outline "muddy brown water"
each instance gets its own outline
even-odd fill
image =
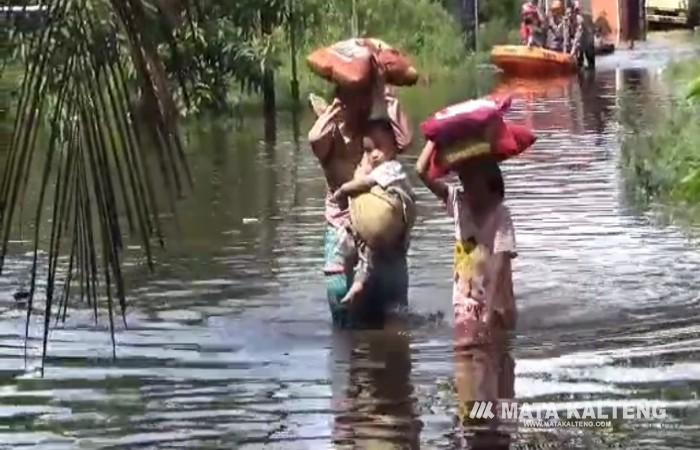
[[[451,388],[455,373],[451,344],[450,221],[424,188],[417,187],[421,214],[410,251],[411,316],[405,329],[340,333],[331,330],[320,270],[324,180],[302,137],[297,141],[289,115],[279,113],[275,142],[266,141],[262,121],[252,116],[239,130],[228,120],[189,127],[190,157],[198,189],[182,204],[166,250],[158,254],[157,273],[150,275],[138,257],[127,260],[130,295],[129,329],[118,331],[118,359],[113,362],[104,314],[96,330],[87,311],[75,311],[64,326],[52,331],[45,376],[38,377],[39,341],[29,341],[29,361],[23,359],[24,310],[11,295],[28,282],[29,248],[17,241],[0,289],[0,449],[253,448],[286,449],[366,448],[454,448],[475,445],[478,435],[461,436],[455,425],[456,400]],[[514,215],[519,253],[513,272],[520,318],[511,355],[515,360],[515,393],[518,400],[561,407],[595,404],[611,407],[640,399],[664,407],[669,415],[662,424],[639,420],[624,420],[611,429],[518,430],[509,437],[511,448],[697,448],[700,443],[700,246],[693,230],[665,224],[628,201],[619,168],[619,137],[624,131],[622,110],[663,107],[671,92],[659,73],[671,59],[692,56],[695,49],[684,35],[660,35],[631,52],[624,51],[600,60],[596,75],[535,82],[500,81],[496,89],[517,93],[511,118],[534,126],[540,138],[532,152],[505,165],[508,202]],[[414,94],[405,104],[417,121],[446,101],[462,99],[459,84],[432,87],[445,95]],[[310,117],[304,117],[299,130],[308,130]],[[415,162],[415,150],[404,162]]]

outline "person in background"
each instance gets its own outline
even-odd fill
[[[590,69],[595,68],[595,43],[594,35],[591,24],[587,22],[581,9],[579,1],[574,1],[568,9],[566,20],[570,35],[570,48],[568,49],[571,55],[576,57],[578,63],[578,67],[586,67]]]
[[[319,97],[311,96],[310,101],[318,117],[311,129],[308,136],[311,148],[324,173],[327,185],[327,193],[325,202],[324,271],[327,297],[334,324],[338,326],[351,326],[348,311],[340,302],[346,295],[352,283],[353,273],[353,265],[338,256],[336,250],[340,232],[349,225],[349,212],[347,208],[342,208],[333,197],[336,190],[345,183],[353,179],[355,171],[364,154],[362,143],[366,126],[372,113],[373,92],[358,92],[337,88],[336,97],[330,105],[326,105]],[[402,150],[411,143],[411,133],[408,120],[401,109],[397,97],[387,88],[384,97],[385,110],[392,128],[397,146]],[[395,282],[403,290],[407,292],[407,271],[404,257],[403,265],[398,263],[392,265],[397,273],[405,275],[406,283]]]
[[[546,46],[549,50],[561,52],[565,51],[565,25],[563,3],[559,0],[555,0],[551,3],[549,12],[546,21],[546,26],[547,42]]]
[[[522,5],[521,14],[520,37],[521,45],[527,45],[531,47],[536,46],[542,47],[544,44],[542,37],[542,26],[544,21],[539,9],[538,8],[536,0],[529,0]]]

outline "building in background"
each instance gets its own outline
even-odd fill
[[[645,0],[587,0],[582,2],[586,10],[590,11],[596,25],[608,33],[611,41],[618,45],[622,42],[636,40],[644,40],[646,32],[645,17],[646,13],[644,5]]]
[[[685,27],[689,25],[691,16],[690,12],[692,0],[646,0],[646,7],[647,19],[650,24],[671,25]]]

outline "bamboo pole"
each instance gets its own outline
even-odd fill
[[[479,0],[474,0],[474,42],[475,52],[479,52],[479,41],[478,37],[479,31],[479,19],[478,15],[479,11]]]
[[[291,92],[294,103],[294,108],[298,107],[300,98],[299,97],[299,89],[297,61],[296,34],[297,30],[296,25],[296,13],[294,5],[296,0],[289,0],[289,36],[291,59],[291,69],[292,73],[291,88]]]
[[[353,37],[357,38],[359,33],[358,28],[359,28],[358,23],[357,9],[356,4],[356,0],[352,0],[352,14],[351,25],[352,29],[351,32]]]

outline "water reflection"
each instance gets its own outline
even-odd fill
[[[634,95],[642,92],[647,93],[646,88],[648,88],[649,82],[649,70],[638,68],[627,68],[629,69],[622,70],[618,72],[621,81],[618,89],[624,91],[630,95]]]
[[[467,349],[456,349],[454,360],[456,400],[458,404],[460,431],[456,437],[460,448],[483,449],[507,449],[510,445],[510,434],[501,430],[499,419],[497,415],[492,419],[475,419],[470,417],[476,401],[506,401],[514,399],[515,363],[506,343]],[[498,410],[494,408],[494,413]]]
[[[584,117],[583,118],[585,129],[590,132],[594,132],[596,136],[595,145],[600,147],[603,143],[605,138],[606,128],[611,124],[615,113],[616,99],[615,95],[610,95],[611,88],[615,85],[615,71],[608,71],[606,72],[586,72],[581,75],[579,79],[581,92],[581,101]]]
[[[598,145],[602,144],[602,137],[615,114],[616,97],[610,94],[616,83],[614,70],[605,72],[585,72],[576,77],[560,77],[545,79],[530,79],[504,78],[494,91],[495,95],[512,95],[521,106],[519,119],[529,126],[537,130],[568,130],[572,133],[579,134],[586,132],[594,132],[599,136]]]
[[[386,329],[358,332],[338,330],[334,332],[331,359],[331,376],[333,396],[332,406],[335,413],[332,439],[338,448],[365,448],[400,449],[420,449],[419,433],[422,427],[415,410],[414,391],[411,381],[411,366],[410,339],[405,324],[389,324]]]
[[[544,79],[534,79],[504,78],[494,92],[498,95],[511,95],[522,105],[521,120],[529,127],[538,130],[548,130],[575,129],[579,128],[578,123],[577,108],[571,106],[580,104],[579,96],[580,92],[575,78],[566,76]]]

